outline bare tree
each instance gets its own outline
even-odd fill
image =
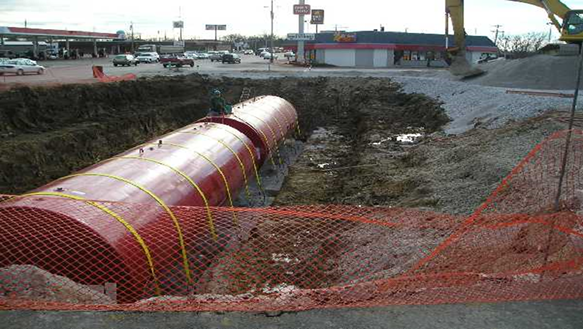
[[[527,34],[517,35],[506,35],[499,38],[497,46],[504,53],[506,57],[517,58],[523,58],[537,53],[546,43],[548,36],[548,34],[541,32],[532,32]]]

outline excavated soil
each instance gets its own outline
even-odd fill
[[[192,75],[183,77],[160,77],[110,84],[72,85],[50,88],[17,88],[0,94],[0,136],[4,140],[0,147],[0,193],[22,193],[121,152],[148,139],[183,126],[205,115],[209,106],[208,102],[210,91],[215,88],[221,88],[228,102],[237,103],[244,87],[250,87],[253,95],[277,95],[289,100],[297,108],[305,140],[314,127],[342,121],[349,127],[356,116],[346,116],[353,111],[361,111],[363,103],[370,107],[371,111],[384,112],[386,121],[393,121],[395,128],[421,124],[435,130],[448,120],[437,104],[424,97],[399,93],[399,86],[386,79],[332,78],[251,80],[247,79],[213,79],[206,76]],[[432,113],[429,117],[419,108],[426,108]]]
[[[522,122],[513,122],[500,129],[474,129],[462,135],[451,136],[425,129],[427,135],[417,144],[402,144],[393,138],[403,130],[393,127],[391,120],[384,120],[384,112],[365,111],[366,115],[359,115],[358,124],[348,129],[344,126],[335,124],[317,128],[307,141],[304,152],[290,169],[290,174],[276,200],[275,205],[286,206],[297,204],[342,204],[366,206],[382,206],[416,208],[453,214],[470,214],[476,209],[533,147],[555,132],[566,128],[567,113],[555,112]],[[408,127],[404,130],[420,131],[419,128]],[[583,117],[579,115],[578,124],[582,124]]]

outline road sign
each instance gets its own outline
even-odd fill
[[[223,31],[227,30],[227,25],[221,25],[211,24],[207,24],[206,26],[206,30],[218,30]]]
[[[311,24],[324,24],[324,10],[319,9],[315,9],[311,11]]]
[[[182,21],[174,21],[173,24],[173,28],[184,28],[184,22]]]
[[[311,6],[309,5],[304,5],[296,4],[298,5],[294,5],[294,15],[309,15],[311,11]]]
[[[310,41],[315,40],[315,36],[317,36],[313,33],[301,33],[303,34],[297,33],[289,33],[287,36],[288,40],[295,41]]]

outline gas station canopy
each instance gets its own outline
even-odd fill
[[[122,36],[114,33],[105,33],[97,32],[77,31],[61,30],[51,29],[28,28],[18,27],[4,27],[0,26],[0,36],[7,37],[7,36],[24,37],[33,37],[56,38],[85,39],[119,39],[123,38]]]

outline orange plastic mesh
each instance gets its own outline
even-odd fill
[[[110,82],[125,81],[134,80],[138,77],[136,75],[131,73],[125,74],[121,76],[111,76],[107,75],[103,72],[102,67],[94,66],[92,67],[93,75],[93,76],[99,80],[101,82]]]
[[[456,216],[409,209],[344,206],[307,206],[252,209],[212,208],[212,223],[202,208],[170,207],[180,225],[178,230],[167,212],[157,205],[143,205],[73,200],[52,196],[2,197],[0,204],[0,309],[183,311],[286,311],[322,308],[382,306],[400,304],[428,304],[583,298],[583,217],[581,212],[583,199],[583,133],[579,131],[574,134],[559,212],[553,211],[566,132],[557,133],[533,149],[472,216]],[[159,220],[145,223],[141,219],[154,213]],[[185,243],[181,247],[179,231]]]

